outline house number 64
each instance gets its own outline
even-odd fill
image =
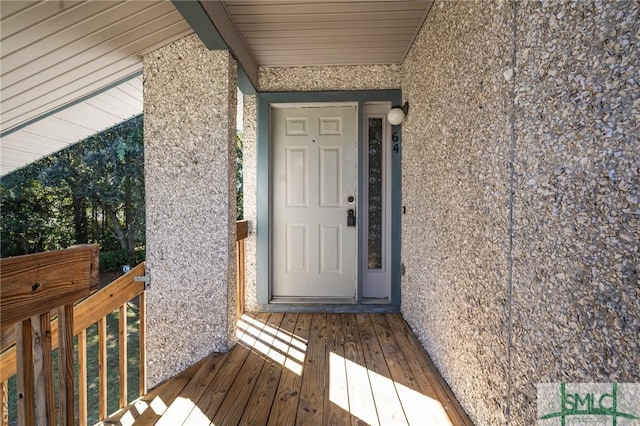
[[[392,150],[396,153],[399,153],[399,137],[398,132],[393,132],[392,137],[393,146]]]

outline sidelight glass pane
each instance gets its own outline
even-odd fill
[[[383,118],[370,118],[368,125],[369,129],[368,138],[368,247],[368,269],[381,269],[383,260],[382,255],[383,193]]]

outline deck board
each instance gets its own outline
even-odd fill
[[[344,333],[340,314],[327,314],[327,342],[325,363],[328,369],[328,380],[331,385],[325,393],[324,404],[324,420],[322,424],[336,426],[349,424],[351,418],[348,403],[348,387],[346,377],[346,368],[344,356]],[[343,400],[342,404],[338,403]]]
[[[267,424],[275,426],[295,424],[302,380],[302,378],[298,370],[302,371],[304,366],[306,349],[311,323],[311,314],[299,314],[293,330],[286,330],[291,332],[290,339],[290,344],[287,352],[287,356],[278,387]]]
[[[214,354],[157,388],[141,399],[110,418],[109,424],[116,424],[127,416],[127,424],[146,425],[335,425],[359,424],[382,425],[473,425],[468,418],[406,322],[397,314],[252,313],[243,315],[238,324],[238,344],[226,354]],[[147,406],[159,396],[167,407],[159,411],[148,409],[138,413],[136,407]]]
[[[326,330],[326,314],[313,314],[312,319],[307,351],[307,355],[304,366],[296,423],[305,424],[321,424],[323,417],[325,382],[325,356],[326,338],[325,334]]]
[[[240,420],[239,424],[254,425],[266,425],[272,404],[282,371],[282,367],[278,360],[282,361],[283,357],[281,342],[282,336],[279,336],[278,330],[287,325],[283,324],[284,318],[284,314],[273,314],[268,320],[268,326],[263,331],[266,336],[266,342],[269,346],[264,363],[259,376],[245,407]],[[291,338],[285,335],[284,339]]]
[[[360,339],[363,346],[363,353],[371,387],[379,419],[381,425],[408,425],[407,420],[393,380],[376,334],[368,314],[356,315],[356,321],[360,335]]]
[[[345,352],[345,359],[346,379],[348,386],[349,409],[352,420],[352,424],[360,424],[379,425],[379,417],[376,408],[368,373],[365,367],[365,360],[363,352],[362,344],[356,321],[355,315],[343,314],[342,317],[345,336],[344,350]]]

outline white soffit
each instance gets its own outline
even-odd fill
[[[142,55],[194,32],[170,1],[79,1],[75,0],[15,1],[1,0],[0,5],[0,55],[1,113],[0,176],[134,116],[142,113]]]
[[[259,66],[277,67],[292,66],[401,64],[408,52],[432,5],[432,0],[328,0],[323,1],[301,0],[224,0],[225,5],[238,30]]]
[[[4,175],[25,165],[65,148],[70,145],[142,113],[143,108],[142,83],[142,76],[140,75],[87,99],[57,111],[3,136],[0,151],[0,175]]]

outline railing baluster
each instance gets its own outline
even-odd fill
[[[107,317],[103,317],[98,322],[98,349],[99,379],[99,383],[98,387],[99,391],[99,420],[103,420],[107,415],[107,347],[106,343],[107,337]]]
[[[74,374],[73,351],[73,304],[70,303],[58,308],[58,361],[59,373],[60,425],[73,425],[75,415],[74,404],[75,400],[74,395]]]
[[[245,284],[245,277],[244,240],[238,240],[236,246],[237,254],[236,252],[237,266],[237,307],[236,309],[237,317],[238,321],[244,312]]]
[[[139,307],[139,393],[141,396],[147,394],[147,380],[146,357],[146,294],[144,291],[138,295]]]
[[[79,397],[79,426],[86,426],[88,413],[87,412],[87,354],[86,329],[78,333],[78,377],[79,385],[78,383]]]
[[[128,361],[127,350],[127,303],[121,305],[119,309],[119,379],[120,377],[119,390],[120,395],[119,404],[119,408],[123,408],[127,403],[128,398],[127,395],[128,390],[127,387],[127,365]]]
[[[34,356],[35,393],[36,415],[37,424],[54,424],[56,420],[55,405],[54,379],[53,374],[53,363],[51,353],[51,332],[50,313],[48,312],[32,318],[32,341]]]
[[[32,368],[33,358],[31,336],[31,319],[29,318],[19,322],[16,326],[17,371],[18,414],[18,418],[21,425],[31,426],[35,424],[34,411],[34,405],[33,372]]]
[[[8,381],[2,381],[0,385],[0,403],[1,407],[0,408],[1,413],[0,414],[0,426],[8,426]]]

